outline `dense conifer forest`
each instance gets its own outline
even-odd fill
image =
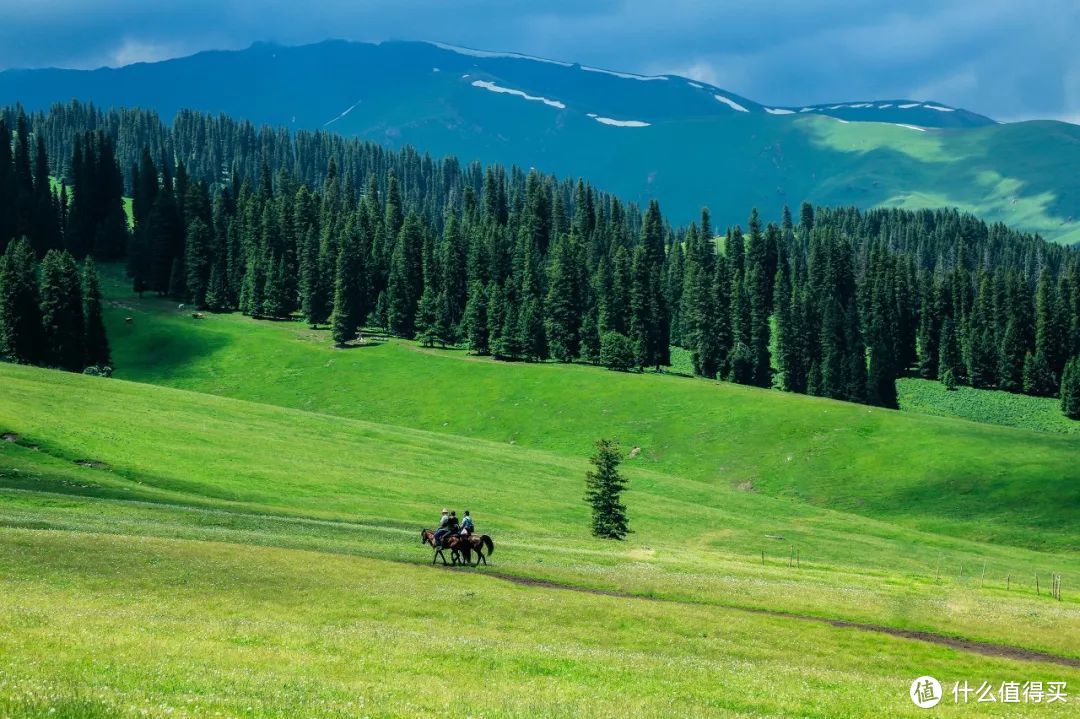
[[[1080,253],[956,211],[859,210],[852,208],[783,208],[775,224],[748,207],[746,224],[717,227],[706,209],[688,225],[668,220],[655,202],[642,209],[576,181],[521,170],[462,163],[321,132],[289,132],[183,111],[169,127],[150,111],[97,109],[74,103],[29,117],[14,107],[0,113],[0,184],[0,353],[11,359],[78,370],[109,364],[92,259],[124,260],[135,292],[154,292],[211,311],[240,311],[257,318],[284,319],[298,314],[312,326],[329,325],[334,343],[351,343],[361,327],[373,327],[429,345],[467,345],[470,351],[504,360],[600,363],[618,369],[665,367],[673,345],[690,350],[695,374],[754,385],[895,408],[897,376],[908,374],[978,387],[1060,397],[1066,414],[1080,412]],[[123,196],[132,197],[132,227],[125,221]],[[87,260],[81,279],[75,262]]]

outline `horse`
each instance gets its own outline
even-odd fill
[[[481,535],[469,534],[460,536],[465,546],[465,552],[466,562],[468,563],[470,550],[475,551],[477,555],[476,565],[478,566],[482,561],[486,567],[487,563],[484,551],[485,547],[489,556],[494,553],[494,545],[490,536],[485,534]]]
[[[420,539],[422,544],[428,544],[432,546],[434,550],[432,564],[436,563],[437,559],[441,558],[444,565],[448,564],[443,553],[443,548],[450,548],[452,552],[451,559],[453,564],[457,565],[460,561],[460,553],[461,537],[455,534],[448,534],[443,537],[443,546],[436,548],[435,539],[435,530],[423,529],[420,532]]]

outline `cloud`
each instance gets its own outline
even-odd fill
[[[756,3],[739,0],[593,0],[547,0],[543,4],[524,0],[343,0],[313,3],[278,0],[258,3],[232,0],[96,0],[92,4],[81,0],[0,0],[0,67],[55,66],[90,67],[159,59],[207,49],[236,49],[262,39],[297,45],[332,37],[363,41],[390,39],[430,39],[488,49],[517,51],[636,72],[683,74],[765,103],[786,105],[882,98],[932,99],[1003,118],[1080,115],[1080,56],[1074,38],[1080,36],[1080,4],[1073,0],[1018,3],[1013,0],[834,0],[826,4],[789,0]]]
[[[127,38],[123,41],[121,45],[111,52],[103,64],[113,67],[117,67],[142,62],[153,62],[176,57],[184,53],[174,44],[167,44],[148,42]]]

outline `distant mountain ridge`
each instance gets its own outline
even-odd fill
[[[579,175],[630,200],[660,199],[667,211],[685,218],[707,203],[721,222],[741,222],[747,206],[760,206],[767,217],[777,215],[781,206],[807,200],[827,204],[917,207],[957,206],[1060,241],[1080,241],[1080,127],[1052,121],[1004,124],[979,114],[930,100],[888,99],[795,106],[766,105],[706,83],[674,75],[647,76],[555,60],[434,43],[398,41],[370,44],[334,40],[295,48],[261,42],[241,51],[209,51],[178,59],[88,71],[51,69],[0,71],[0,105],[20,102],[31,111],[74,98],[106,106],[136,106],[155,109],[167,119],[184,107],[294,129],[325,129],[394,146],[410,144],[434,154],[455,154],[465,161],[502,162],[567,175]]]

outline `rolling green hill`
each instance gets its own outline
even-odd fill
[[[1003,681],[1029,673],[1075,683],[1080,647],[1074,631],[1080,608],[1071,592],[1060,603],[1045,595],[1048,573],[1080,576],[1075,552],[1043,553],[928,533],[906,526],[676,476],[630,460],[627,501],[635,533],[623,544],[589,538],[580,494],[585,463],[581,457],[153,386],[0,364],[4,396],[0,406],[0,489],[0,648],[5,658],[0,704],[7,716],[133,716],[143,711],[185,715],[291,716],[304,707],[324,716],[351,716],[361,707],[387,717],[477,701],[489,716],[615,716],[628,709],[641,716],[766,714],[816,716],[908,716],[907,685],[923,671],[950,679],[973,675]],[[490,567],[451,574],[425,567],[431,554],[417,543],[416,529],[444,503],[470,507],[497,544]],[[978,649],[937,645],[943,635],[992,644]],[[864,629],[829,626],[814,619],[857,621]],[[894,630],[933,633],[921,640],[886,635]],[[891,484],[878,476],[859,488]]]
[[[999,682],[1030,676],[1080,683],[1080,605],[1072,588],[1080,572],[1077,548],[1076,437],[892,411],[670,375],[622,374],[576,365],[498,363],[394,341],[335,351],[321,330],[224,314],[197,320],[168,300],[132,298],[110,270],[107,317],[120,376],[139,383],[0,363],[0,655],[0,712],[7,716],[275,716],[401,716],[475,704],[488,716],[881,716],[917,716],[906,694],[912,677],[929,672],[947,684],[970,677]],[[625,461],[632,535],[621,544],[591,538],[582,493],[590,442],[609,434],[641,452]],[[445,505],[470,510],[496,541],[490,567],[447,572],[432,567],[416,533]],[[1065,578],[1062,602],[1047,596],[1051,574]],[[966,708],[942,704],[942,716],[961,716]]]
[[[657,197],[671,217],[684,221],[709,205],[719,226],[744,222],[748,207],[760,207],[769,219],[786,203],[794,207],[804,200],[823,205],[891,206],[913,208],[955,206],[1065,244],[1080,241],[1080,182],[1074,169],[1080,162],[1080,126],[1052,121],[998,124],[983,116],[930,101],[887,100],[770,108],[719,88],[675,76],[644,77],[561,62],[414,42],[362,43],[328,42],[301,47],[260,44],[238,52],[204,52],[187,58],[92,71],[47,69],[0,72],[0,102],[40,110],[75,98],[107,107],[127,106],[156,110],[168,121],[183,107],[296,130],[327,130],[397,148],[409,143],[427,152],[589,178],[597,187],[638,203]],[[142,148],[133,148],[120,162],[127,168]]]
[[[468,356],[462,351],[423,350],[410,343],[395,341],[344,350],[332,349],[325,331],[311,331],[298,324],[257,322],[240,315],[213,315],[197,321],[165,299],[134,299],[115,281],[108,286],[122,298],[106,311],[119,377],[231,397],[539,449],[574,458],[586,457],[595,438],[614,435],[627,447],[641,446],[638,465],[691,480],[712,489],[769,495],[857,513],[962,537],[1034,547],[1076,547],[1074,527],[1080,508],[1076,461],[1080,438],[929,417],[676,376],[618,374],[582,365],[508,364]]]

